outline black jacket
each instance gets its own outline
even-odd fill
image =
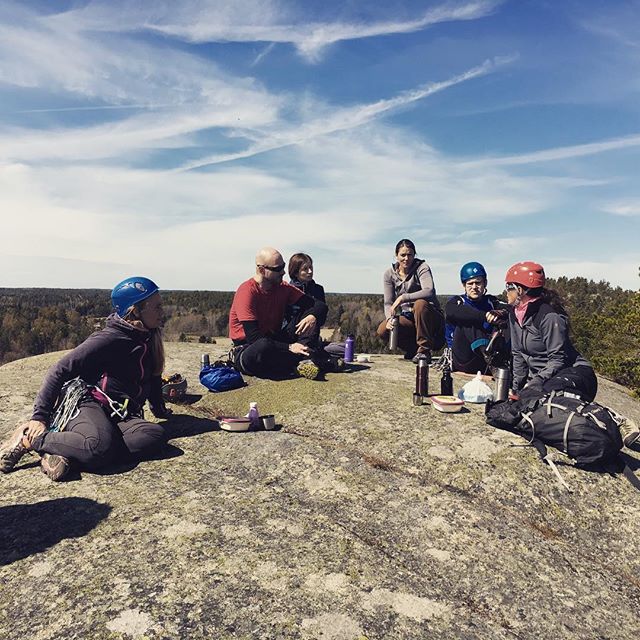
[[[116,313],[107,318],[107,326],[103,330],[96,332],[50,368],[36,398],[32,419],[40,421],[48,425],[61,390],[65,382],[77,377],[91,385],[96,385],[113,399],[119,402],[130,399],[130,413],[137,412],[148,398],[154,412],[163,410],[164,406],[161,389],[161,376],[152,374],[153,364],[149,344],[152,334],[138,329],[121,319]]]

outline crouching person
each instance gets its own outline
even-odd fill
[[[463,295],[454,296],[449,299],[445,308],[446,320],[445,335],[447,344],[451,349],[453,370],[470,373],[483,372],[490,366],[508,366],[510,358],[509,349],[505,340],[500,334],[490,341],[497,329],[507,327],[509,306],[501,302],[494,296],[487,293],[487,275],[484,266],[477,262],[469,262],[461,267],[460,278],[464,291]]]
[[[240,285],[236,292],[230,309],[229,324],[230,337],[233,342],[232,361],[244,373],[258,377],[276,379],[289,376],[297,370],[299,374],[312,379],[318,376],[320,369],[313,359],[317,336],[316,326],[326,317],[327,307],[325,303],[305,294],[299,289],[282,281],[286,267],[282,255],[275,249],[267,247],[260,250],[256,257],[256,270],[254,276]],[[301,315],[292,334],[283,328],[287,305],[296,305]]]
[[[53,480],[62,480],[74,463],[84,470],[96,470],[124,456],[138,456],[162,445],[167,439],[162,425],[146,421],[143,416],[143,405],[148,398],[153,414],[158,418],[166,418],[171,412],[165,407],[161,390],[161,375],[164,364],[164,353],[160,330],[163,317],[162,301],[156,284],[144,277],[131,277],[116,285],[111,294],[114,310],[104,329],[93,334],[50,369],[37,396],[31,420],[17,428],[7,441],[0,446],[0,471],[7,474],[25,453],[32,450],[41,456],[41,470]],[[77,378],[79,380],[63,392],[63,385]],[[66,398],[67,404],[57,405]]]

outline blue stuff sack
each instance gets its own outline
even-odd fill
[[[223,366],[207,365],[200,370],[199,378],[201,383],[211,391],[218,392],[230,390],[243,387],[245,384],[241,373],[231,366]]]

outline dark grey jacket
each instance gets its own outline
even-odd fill
[[[151,336],[151,332],[139,330],[123,320],[116,314],[112,314],[107,320],[107,325],[104,329],[93,334],[49,369],[35,402],[32,418],[48,425],[56,402],[64,383],[76,377],[80,377],[88,384],[98,386],[116,401],[121,402],[127,397],[130,401],[131,414],[140,409],[148,398],[154,413],[164,410],[161,388],[161,377],[152,373],[153,364],[148,345]]]
[[[518,391],[530,381],[543,383],[554,376],[564,368],[572,366],[592,366],[576,350],[570,340],[568,328],[568,317],[554,311],[550,305],[540,300],[529,303],[522,327],[515,318],[515,312],[511,309],[509,321],[512,353],[513,353],[513,390]]]

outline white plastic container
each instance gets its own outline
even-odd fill
[[[248,431],[251,425],[251,420],[246,417],[224,417],[220,419],[219,423],[222,430],[233,432],[244,432]]]
[[[448,413],[460,412],[464,405],[464,401],[454,396],[448,396],[439,395],[431,397],[432,406],[438,411]]]

